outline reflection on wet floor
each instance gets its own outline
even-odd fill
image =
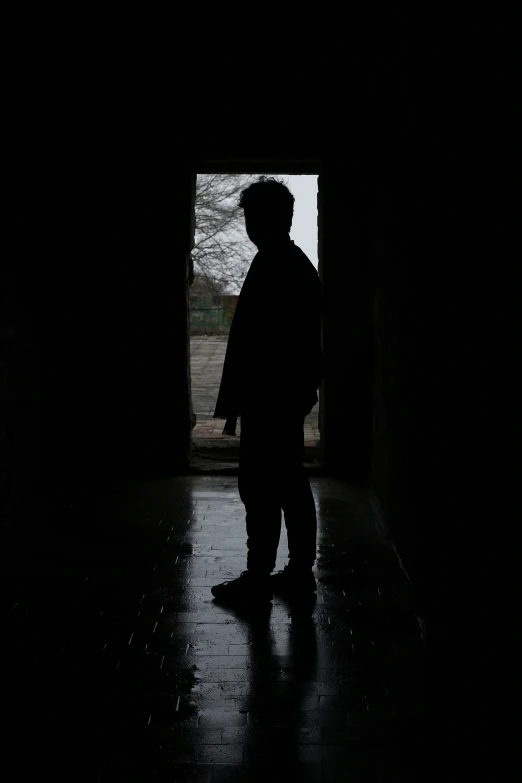
[[[70,780],[115,781],[234,781],[238,780],[369,781],[412,780],[423,701],[423,629],[413,612],[408,582],[364,492],[325,478],[311,479],[318,511],[317,597],[310,603],[294,607],[274,597],[273,605],[260,613],[226,609],[213,602],[210,586],[238,575],[246,566],[244,515],[235,478],[201,476],[122,487],[84,517],[70,516],[74,523],[52,542],[37,567],[38,597],[29,581],[17,587],[16,606],[10,614],[14,643],[13,670],[34,698],[53,701],[45,729],[62,737],[61,751],[54,756],[57,774],[75,764]],[[45,679],[33,671],[36,639],[46,639],[39,666],[45,666]],[[283,568],[287,558],[286,535],[282,532],[277,568]]]

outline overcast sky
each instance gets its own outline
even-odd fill
[[[318,267],[317,248],[317,175],[276,175],[283,180],[295,197],[294,215],[290,237],[305,253],[316,268]]]

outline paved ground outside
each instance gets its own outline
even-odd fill
[[[197,416],[197,423],[192,433],[194,441],[207,440],[233,442],[237,439],[221,435],[225,421],[217,419],[212,419],[217,399],[227,345],[228,336],[192,336],[191,341],[191,368],[193,409]],[[305,448],[309,449],[318,447],[320,438],[318,422],[319,405],[317,404],[306,418],[304,430],[305,438]],[[240,422],[238,422],[237,433],[238,439],[240,432]],[[270,432],[270,436],[277,438],[277,432]]]

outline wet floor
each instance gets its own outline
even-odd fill
[[[60,520],[22,580],[10,584],[8,613],[8,659],[10,743],[20,776],[34,766],[44,778],[107,783],[111,781],[277,781],[413,781],[423,707],[423,633],[412,608],[408,582],[364,491],[324,478],[311,479],[318,512],[317,596],[313,604],[295,607],[275,598],[271,607],[260,613],[234,611],[215,604],[210,591],[211,585],[236,576],[246,567],[244,516],[234,477],[194,476],[121,487],[89,510],[71,509],[68,519]],[[288,553],[283,531],[277,566],[282,569]]]

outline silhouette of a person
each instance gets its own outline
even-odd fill
[[[212,592],[217,599],[233,603],[270,602],[273,591],[293,597],[314,593],[316,585],[312,569],[316,555],[316,509],[309,481],[303,465],[304,420],[318,400],[317,394],[322,372],[321,333],[322,291],[317,272],[308,258],[289,238],[293,215],[294,198],[286,186],[274,178],[261,177],[241,193],[239,203],[244,210],[246,230],[250,239],[258,248],[243,285],[231,326],[218,398],[214,418],[241,417],[239,476],[239,492],[246,511],[247,547],[247,570],[238,578],[213,587]],[[282,511],[288,534],[289,562],[283,571],[273,575],[280,536]],[[278,421],[277,439],[266,425],[266,421]]]

